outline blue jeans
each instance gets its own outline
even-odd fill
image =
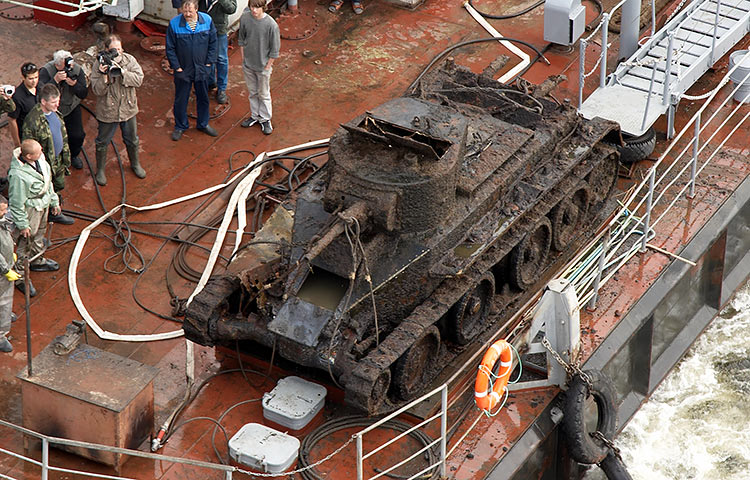
[[[224,34],[225,35],[217,35],[217,47],[218,51],[217,62],[212,65],[209,77],[209,84],[211,85],[216,84],[218,91],[226,91],[228,84],[228,35]]]
[[[191,87],[194,87],[196,97],[197,111],[197,128],[204,128],[208,125],[209,117],[208,80],[204,77],[201,79],[189,79],[179,78],[176,74],[174,78],[175,90],[175,96],[173,110],[175,121],[175,129],[186,131],[189,127],[187,112],[187,108]]]

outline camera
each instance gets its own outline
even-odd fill
[[[67,75],[69,78],[73,78],[74,63],[74,59],[71,57],[67,57],[64,61],[64,70]]]
[[[100,65],[106,67],[107,72],[111,77],[116,77],[121,75],[121,68],[114,64],[114,59],[118,57],[119,53],[117,49],[113,48],[107,50],[101,51],[97,55],[97,59]]]
[[[13,95],[15,91],[15,87],[12,85],[2,85],[0,88],[3,93],[9,97]]]

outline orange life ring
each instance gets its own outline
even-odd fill
[[[476,404],[480,409],[490,411],[496,407],[501,400],[504,392],[507,387],[512,370],[512,348],[508,342],[504,340],[498,340],[486,352],[478,369],[477,377],[475,383],[475,400]],[[500,363],[500,369],[494,382],[491,380],[491,373],[499,359]]]

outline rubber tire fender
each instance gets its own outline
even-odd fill
[[[624,165],[630,165],[646,158],[654,151],[656,143],[656,136],[654,128],[652,127],[642,135],[634,137],[623,135],[624,145],[618,148],[620,152],[620,162]]]
[[[592,387],[590,391],[580,374],[572,378],[565,396],[563,411],[562,431],[572,459],[581,464],[597,464],[604,460],[609,452],[609,448],[590,435],[593,431],[588,431],[585,419],[585,403],[588,397],[592,396],[598,408],[598,418],[596,430],[600,432],[608,439],[613,439],[616,431],[617,417],[616,393],[612,381],[605,374],[598,370],[588,370],[584,372],[591,380]]]

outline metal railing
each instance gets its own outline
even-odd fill
[[[41,5],[37,5],[33,2],[27,3],[15,0],[0,0],[0,2],[5,2],[14,5],[56,14],[67,17],[73,17],[78,15],[96,10],[106,5],[113,6],[117,5],[117,0],[81,0],[78,2],[70,2],[63,0],[48,0],[50,4],[59,5],[69,10],[63,11]]]
[[[435,447],[439,446],[439,460],[407,478],[406,480],[412,480],[423,475],[433,469],[438,468],[443,479],[446,475],[447,410],[448,406],[447,393],[447,383],[424,395],[359,432],[355,436],[357,459],[357,480],[364,480],[364,470],[363,461],[396,442],[402,438],[438,419],[440,420],[440,437],[413,453],[408,457],[385,469],[368,479],[373,480],[388,474]],[[440,412],[424,420],[381,445],[366,453],[363,452],[363,439],[365,434],[377,428],[423,401],[438,394],[441,394],[441,407]]]
[[[409,456],[368,479],[372,480],[387,475],[433,448],[439,451],[438,460],[410,477],[409,480],[419,477],[432,470],[438,469],[442,478],[446,473],[447,412],[448,404],[446,383],[351,436],[356,443],[357,479],[364,480],[363,461],[415,431],[426,427],[432,422],[440,420],[440,436]],[[41,440],[41,461],[0,447],[0,452],[41,468],[41,480],[48,480],[50,472],[58,472],[112,480],[139,480],[134,478],[69,469],[50,465],[49,452],[50,445],[74,447],[125,455],[191,466],[216,472],[224,472],[224,480],[231,480],[233,472],[260,477],[283,477],[299,471],[306,470],[323,462],[318,462],[308,467],[290,472],[285,472],[276,474],[252,472],[233,466],[164,455],[105,445],[50,436],[22,427],[0,419],[0,425],[14,430],[22,434]],[[437,395],[441,396],[441,407],[439,412],[395,436],[367,453],[363,452],[363,440],[365,435],[423,401]],[[1,479],[18,480],[6,474],[0,474]],[[328,460],[342,450],[340,448],[323,460]]]
[[[568,265],[561,276],[572,282],[575,286],[581,308],[588,303],[590,308],[595,308],[599,289],[634,255],[653,246],[648,243],[657,233],[656,228],[674,206],[683,196],[694,198],[697,178],[723,148],[734,132],[742,126],[750,116],[750,108],[745,104],[738,102],[727,115],[723,110],[743,83],[750,82],[750,71],[711,112],[707,110],[737,68],[750,58],[749,52],[733,66],[712,91],[701,107],[687,123],[649,170],[646,176],[631,192],[611,221]],[[678,151],[682,138],[692,133],[693,137],[689,142],[682,142],[682,149]],[[728,131],[723,138],[718,137]]]
[[[50,445],[74,447],[144,458],[192,466],[215,471],[225,471],[225,480],[232,480],[232,472],[251,473],[230,465],[225,465],[184,458],[156,454],[123,448],[50,436],[22,427],[0,419],[0,426],[7,427],[25,435],[39,439],[42,443],[42,457],[41,461],[0,447],[0,452],[32,464],[41,468],[41,480],[48,480],[50,472],[59,472],[113,480],[141,480],[126,477],[74,470],[50,465],[49,452]],[[2,478],[17,480],[7,475],[2,475]]]
[[[626,0],[622,0],[609,12],[604,14],[600,23],[594,31],[587,37],[581,39],[579,46],[579,80],[578,107],[582,107],[584,100],[584,90],[586,78],[595,73],[598,67],[600,72],[599,83],[599,88],[605,88],[608,76],[607,69],[607,58],[609,50],[608,38],[609,22],[616,11],[622,7]],[[658,64],[664,62],[665,77],[662,92],[662,104],[666,106],[671,100],[671,94],[673,90],[672,78],[672,71],[673,65],[679,64],[679,59],[682,53],[682,47],[676,49],[674,39],[677,31],[681,28],[681,24],[671,25],[670,21],[679,11],[684,3],[684,0],[668,19],[664,28],[668,29],[666,33],[668,40],[666,54],[659,58],[643,61],[633,57],[626,62],[622,62],[618,65],[618,69],[635,66],[648,66],[653,69],[641,127],[643,130],[651,104],[651,98],[655,92],[655,76]],[[587,47],[599,30],[601,30],[601,51],[596,64],[588,74],[585,70],[586,52]],[[715,51],[722,1],[718,0],[715,12],[710,54],[711,65],[716,62]],[[652,0],[652,16],[651,35],[639,51],[647,51],[657,44],[663,38],[655,36],[654,0]],[[696,33],[688,30],[688,38]]]

